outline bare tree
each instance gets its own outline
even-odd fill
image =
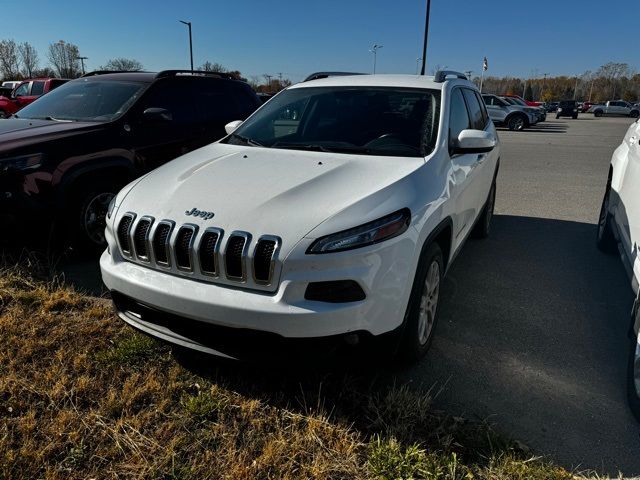
[[[142,63],[137,60],[119,57],[119,58],[110,59],[105,65],[99,68],[100,70],[121,71],[140,71],[144,69]]]
[[[28,42],[24,42],[18,46],[19,55],[22,65],[22,74],[27,78],[33,78],[33,73],[38,67],[38,54],[35,48]]]
[[[218,63],[213,63],[209,61],[207,61],[199,67],[198,70],[202,71],[213,72],[225,73],[228,71],[227,68],[222,65]]]
[[[63,78],[75,78],[80,76],[81,72],[79,58],[79,48],[75,45],[61,40],[49,45],[48,58],[58,75]]]
[[[20,74],[20,63],[18,47],[14,40],[2,40],[0,43],[0,76],[8,80],[15,80]]]

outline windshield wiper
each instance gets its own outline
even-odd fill
[[[236,133],[232,133],[231,136],[238,139],[242,141],[247,145],[263,147],[264,145],[254,140],[247,137],[245,137]]]
[[[45,120],[54,121],[58,122],[62,122],[67,123],[72,122],[75,120],[63,119],[59,119],[51,116],[47,116],[42,118]]]
[[[372,153],[371,149],[354,145],[329,145],[315,144],[293,143],[277,142],[272,145],[272,148],[294,149],[327,152],[342,153]]]

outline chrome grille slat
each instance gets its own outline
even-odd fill
[[[174,226],[173,222],[164,219],[163,221],[159,222],[155,230],[151,244],[156,265],[166,268],[170,267],[171,263],[171,258],[169,246],[170,237]]]
[[[119,223],[117,229],[117,239],[120,246],[121,251],[125,256],[130,257],[132,256],[132,252],[130,234],[131,228],[135,219],[136,215],[132,212],[128,212],[124,214]]]
[[[193,272],[193,246],[196,234],[197,234],[197,226],[195,225],[187,224],[180,227],[176,236],[174,249],[176,264],[177,268],[182,271]]]
[[[219,247],[222,239],[223,233],[222,229],[213,228],[209,228],[204,231],[200,241],[198,251],[200,270],[204,275],[219,277]]]
[[[282,241],[278,237],[266,235],[261,237],[256,244],[253,257],[253,278],[256,283],[264,285],[270,285],[274,271],[276,257]]]
[[[231,234],[227,243],[225,251],[225,267],[226,275],[229,280],[242,282],[246,281],[246,260],[248,248],[251,238],[250,233],[236,231]]]
[[[150,230],[154,220],[152,217],[145,216],[139,220],[134,230],[133,237],[133,245],[136,257],[140,260],[147,263],[150,261],[149,246],[149,242],[148,244]]]

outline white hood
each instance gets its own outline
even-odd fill
[[[203,228],[214,226],[224,229],[228,233],[234,230],[245,230],[256,238],[265,234],[277,235],[283,239],[283,250],[287,251],[319,224],[347,207],[395,182],[423,164],[423,158],[395,158],[235,146],[215,143],[185,155],[153,171],[132,188],[119,205],[118,217],[128,211],[153,216],[156,220],[171,219],[178,224],[193,223]],[[184,214],[194,208],[215,214],[209,220]]]

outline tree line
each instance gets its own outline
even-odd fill
[[[574,99],[581,101],[604,102],[608,100],[621,99],[633,103],[640,101],[640,73],[635,72],[628,64],[610,62],[593,71],[587,71],[577,76],[559,76],[538,78],[498,77],[490,76],[484,77],[482,84],[482,91],[486,93],[503,94],[517,94],[530,101],[557,101],[567,99]],[[476,77],[472,80],[479,86],[481,77]]]
[[[72,43],[62,40],[49,44],[46,53],[47,64],[42,65],[38,51],[28,42],[18,43],[11,39],[0,40],[0,80],[19,80],[38,77],[56,77],[73,79],[79,77],[83,74],[79,47]],[[229,69],[219,63],[206,61],[196,69],[201,71],[225,73],[236,79],[246,81],[258,92],[273,93],[289,86],[293,82],[281,76],[263,75],[264,81],[258,76],[253,76],[249,79],[243,77],[241,71]],[[104,65],[95,69],[106,71],[141,71],[145,68],[139,60],[119,57],[111,59]]]

